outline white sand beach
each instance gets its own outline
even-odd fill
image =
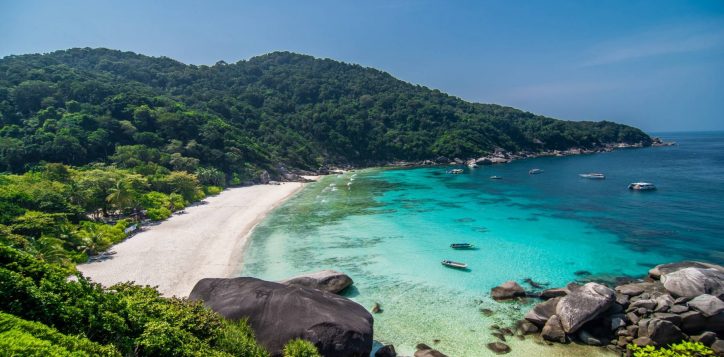
[[[253,228],[272,210],[303,187],[302,183],[291,182],[278,185],[259,185],[227,189],[217,196],[206,198],[204,204],[186,208],[185,213],[175,215],[155,226],[146,226],[145,230],[111,248],[116,254],[107,260],[78,265],[78,269],[87,277],[106,286],[125,281],[134,281],[138,284],[156,286],[164,296],[187,297],[198,280],[209,277],[228,277],[237,273],[240,266],[244,247]]]

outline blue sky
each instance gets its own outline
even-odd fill
[[[0,55],[46,52],[73,47],[106,47],[177,59],[185,63],[212,64],[219,60],[233,62],[276,50],[286,50],[378,68],[406,81],[438,89],[470,101],[508,105],[543,115],[572,120],[611,120],[634,125],[648,131],[724,130],[724,1],[356,1],[32,1],[0,0]]]

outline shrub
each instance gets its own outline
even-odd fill
[[[205,185],[204,190],[207,196],[212,196],[220,194],[223,190],[223,188],[218,186],[206,186]]]
[[[316,347],[310,342],[305,340],[299,339],[295,339],[288,342],[285,346],[283,352],[283,357],[321,357]]]
[[[241,357],[267,357],[270,355],[255,341],[253,331],[245,320],[235,321],[224,320],[224,324],[214,345],[216,349],[226,352],[234,356]]]
[[[682,341],[682,342],[665,347],[657,349],[653,346],[640,347],[632,344],[628,345],[627,347],[632,353],[634,357],[695,357],[712,356],[715,354],[712,350],[701,343],[688,341]]]
[[[167,208],[163,207],[159,208],[154,208],[148,209],[146,215],[147,213],[148,218],[154,221],[158,221],[166,219],[171,216],[172,212]]]
[[[104,346],[93,342],[83,337],[65,335],[52,328],[37,322],[27,321],[12,315],[0,312],[0,350],[2,355],[43,356],[63,356],[72,354],[76,356],[121,356],[112,346]]]

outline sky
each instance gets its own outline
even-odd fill
[[[435,88],[472,102],[501,104],[552,117],[570,120],[609,120],[634,125],[648,132],[724,130],[724,0],[670,1],[659,0],[643,1],[556,0],[546,1],[270,1],[78,1],[0,0],[0,57],[13,54],[42,53],[75,47],[104,47],[172,58],[189,64],[212,64],[220,60],[230,63],[273,51],[291,51],[377,68],[409,82]]]

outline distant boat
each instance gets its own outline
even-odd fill
[[[479,166],[474,162],[472,162],[467,165],[467,166],[471,168],[476,168]]]
[[[498,176],[490,176],[490,179],[497,180],[499,180],[503,178],[499,176]]]
[[[447,173],[452,174],[461,174],[465,171],[462,169],[453,169],[448,171],[447,172]]]
[[[441,263],[445,266],[457,269],[467,269],[468,265],[464,263],[452,261],[450,260],[443,260]]]
[[[580,174],[578,175],[582,178],[593,179],[605,179],[605,175],[601,173],[586,173],[582,174]]]
[[[532,175],[533,174],[539,174],[545,172],[541,169],[534,168],[534,169],[529,170],[529,172],[528,173]]]
[[[450,245],[451,248],[456,249],[471,249],[475,246],[469,243],[454,243]]]
[[[656,190],[656,188],[654,184],[645,182],[634,182],[636,183],[632,183],[627,187],[631,190],[643,191],[647,191]]]

